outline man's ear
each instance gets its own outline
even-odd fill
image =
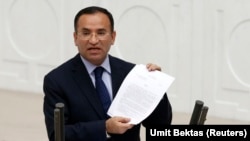
[[[116,34],[116,31],[113,31],[111,37],[112,35],[112,46],[115,42]]]
[[[75,32],[73,32],[73,34],[75,46],[77,46],[77,33]]]

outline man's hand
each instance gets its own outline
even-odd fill
[[[153,71],[156,70],[161,71],[161,67],[155,64],[150,63],[149,62],[146,66],[149,71]]]
[[[108,118],[110,119],[106,120],[106,131],[109,133],[117,134],[121,134],[125,133],[128,129],[130,129],[135,125],[129,124],[130,119],[129,118],[119,117],[111,117],[113,118]]]

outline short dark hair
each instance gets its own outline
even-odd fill
[[[76,33],[77,31],[77,23],[80,17],[81,16],[85,14],[94,14],[100,12],[108,16],[110,23],[111,32],[115,31],[114,30],[114,20],[112,14],[106,9],[101,7],[95,6],[89,6],[91,7],[87,7],[79,11],[76,15],[74,21],[74,28]]]

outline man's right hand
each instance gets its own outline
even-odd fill
[[[130,129],[134,126],[133,124],[129,124],[130,120],[129,118],[121,117],[112,117],[113,118],[109,118],[107,121],[106,119],[106,131],[109,133],[117,134],[121,134],[125,133],[128,129]]]

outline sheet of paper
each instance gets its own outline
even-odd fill
[[[120,116],[127,117],[131,119],[130,124],[137,124],[139,123],[152,113],[169,87],[171,85],[175,78],[164,73],[159,71],[153,71],[149,72],[145,65],[139,64],[141,65],[137,65],[132,69],[123,82],[119,90],[108,111],[108,115],[112,116]]]

